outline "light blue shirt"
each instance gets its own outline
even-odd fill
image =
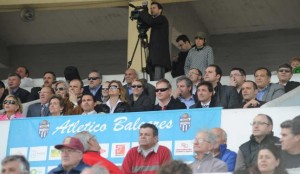
[[[100,89],[101,85],[97,86],[99,87],[93,88],[93,89],[89,87],[90,92],[93,94],[94,97],[99,89]]]
[[[258,90],[258,91],[256,98],[260,101],[264,101],[262,100],[263,96],[265,93],[269,85],[267,86],[261,90]]]
[[[180,96],[178,98],[180,101],[186,105],[187,109],[189,109],[189,107],[195,104],[195,101],[192,94],[191,97],[187,99],[184,98]]]

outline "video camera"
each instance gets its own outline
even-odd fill
[[[135,9],[131,11],[130,19],[133,21],[133,20],[137,20],[137,28],[139,33],[141,37],[145,37],[148,29],[149,29],[149,26],[140,19],[140,14],[143,10],[144,11],[148,12],[148,2],[146,1],[142,3],[142,6],[136,6],[130,3],[129,4],[130,8],[131,7]]]

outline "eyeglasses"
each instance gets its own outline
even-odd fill
[[[98,77],[88,77],[89,82],[91,80],[96,80],[100,78]]]
[[[4,100],[4,104],[16,104],[16,101],[12,100]]]
[[[257,121],[256,123],[255,121],[249,124],[252,126],[259,125],[257,126],[266,125],[271,125],[269,123]]]
[[[114,85],[113,85],[109,87],[110,90],[114,90],[119,89],[119,87]]]
[[[195,142],[199,144],[203,144],[205,142],[210,143],[206,140],[201,138],[197,139],[198,138],[194,139],[194,143]]]
[[[168,90],[170,88],[158,88],[160,89],[155,89],[155,92],[164,92]]]
[[[57,91],[62,91],[66,89],[62,87],[61,87],[57,88],[54,89]]]
[[[133,85],[130,87],[135,88],[142,88],[142,85]]]
[[[108,87],[106,88],[103,87],[102,90],[105,91],[103,90],[108,90],[109,88]]]
[[[289,73],[292,71],[285,69],[281,69],[277,72],[282,72],[280,73],[284,72]]]

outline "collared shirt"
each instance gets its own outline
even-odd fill
[[[114,111],[116,108],[118,104],[118,103],[122,102],[119,98],[115,106],[115,107],[112,108],[110,105],[110,100],[107,101],[106,104],[110,109],[110,113],[114,113]]]
[[[132,89],[131,85],[127,85],[129,95],[133,94],[132,93]]]
[[[261,101],[262,101],[263,96],[267,90],[267,89],[269,85],[266,86],[266,87],[260,90],[259,89],[256,97],[256,98]]]
[[[187,109],[194,104],[195,104],[195,101],[192,94],[188,99],[186,99],[181,96],[178,97],[179,100],[186,105]]]
[[[99,85],[95,88],[91,88],[89,87],[90,92],[93,94],[94,97],[99,89],[100,89],[101,85]]]
[[[171,98],[170,98],[166,105],[163,105],[159,100],[158,102],[159,106],[163,107],[162,108],[168,105],[171,100]]]
[[[138,153],[141,153],[145,159],[146,157],[146,156],[152,152],[157,153],[159,146],[158,142],[157,144],[156,142],[155,146],[154,146],[151,148],[147,150],[143,150],[140,146],[137,148]]]
[[[209,103],[205,103],[201,102],[202,109],[203,108],[209,108],[210,102],[212,101],[207,102]]]
[[[98,113],[94,110],[87,113],[85,112],[82,113],[82,115],[91,115],[96,114]]]

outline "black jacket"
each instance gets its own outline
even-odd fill
[[[215,90],[214,99],[216,103],[216,106],[219,106],[224,108],[225,109],[239,108],[240,106],[239,99],[237,91],[234,87],[230,86],[222,85],[219,81],[218,83],[214,90]]]
[[[97,101],[102,102],[102,84],[94,96],[96,100]],[[90,86],[84,86],[84,93],[91,93],[89,87]]]
[[[198,101],[198,102],[191,106],[190,108],[202,108],[201,101]],[[213,107],[217,107],[214,100],[211,100],[210,105],[209,103],[209,108]]]
[[[284,86],[285,92],[286,93],[298,87],[299,85],[300,87],[300,83],[298,82],[292,81],[288,81],[286,85]]]
[[[250,167],[256,162],[257,158],[257,154],[259,150],[260,147],[267,144],[275,144],[279,143],[279,138],[274,136],[273,133],[271,133],[265,137],[260,143],[258,143],[253,135],[251,135],[250,140],[240,146],[239,149],[242,153],[244,158],[244,161],[247,169],[248,168]]]
[[[179,52],[178,54],[178,58],[177,62],[172,61],[172,69],[171,74],[173,78],[183,75],[185,75],[184,71],[184,67],[186,59],[187,56],[189,51],[185,51],[187,52]]]
[[[146,94],[142,93],[136,101],[133,101],[133,95],[132,93],[129,97],[129,101],[128,102],[131,108],[132,113],[133,112],[146,111],[152,111],[153,109],[153,105],[150,99]]]
[[[18,88],[17,90],[13,95],[17,97],[21,100],[21,103],[25,103],[30,101],[30,92],[29,92],[26,90],[22,88]],[[4,94],[7,96],[9,94],[8,89],[5,89]]]
[[[178,100],[173,98],[172,96],[171,99],[167,106],[166,105],[166,110],[170,110],[181,109],[186,109],[186,105]],[[162,110],[162,107],[158,104],[154,106],[154,110]]]
[[[114,111],[114,113],[129,112],[130,112],[130,107],[128,103],[124,102],[119,102],[121,103],[118,103]],[[108,105],[104,104],[100,104],[98,109],[97,110],[97,111],[105,113],[110,113],[110,109]]]

